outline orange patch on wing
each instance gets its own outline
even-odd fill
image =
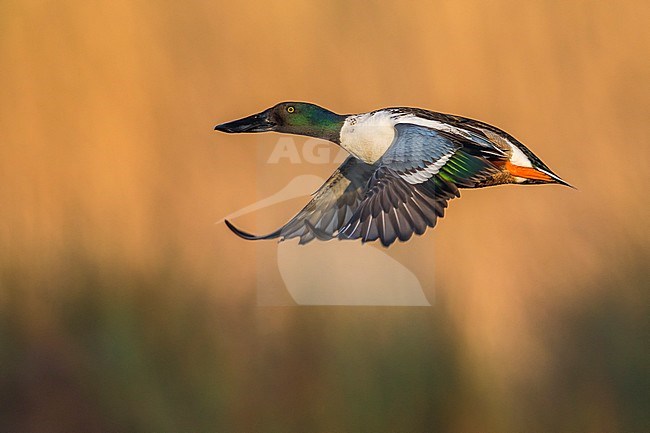
[[[506,168],[511,175],[522,178],[536,180],[551,181],[553,180],[550,176],[533,168],[529,167],[524,167],[515,165],[507,161],[505,165]]]

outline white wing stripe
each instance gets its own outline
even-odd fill
[[[415,184],[422,183],[426,181],[439,172],[440,170],[447,162],[453,155],[453,153],[445,155],[433,163],[428,165],[423,168],[418,170],[413,173],[405,174],[399,174],[403,179],[410,184]]]

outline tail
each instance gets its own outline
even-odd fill
[[[529,181],[524,183],[534,184],[541,183],[554,183],[563,185],[575,189],[577,189],[554,173],[546,168],[534,167],[524,167],[513,164],[508,160],[505,165],[506,170],[513,176],[525,179]]]

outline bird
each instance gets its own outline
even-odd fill
[[[386,248],[396,241],[405,242],[435,226],[438,219],[443,217],[449,201],[460,196],[460,189],[484,187],[505,184],[527,185],[536,184],[558,184],[574,188],[557,175],[523,144],[505,131],[479,120],[417,108],[401,107],[385,108],[359,114],[342,115],[308,102],[282,102],[257,114],[217,125],[215,130],[227,133],[259,133],[271,131],[313,137],[330,141],[346,150],[350,155],[314,194],[304,208],[282,227],[266,235],[254,235],[239,229],[226,219],[225,224],[239,237],[249,240],[276,239],[282,241],[298,237],[301,245],[314,240],[359,240],[363,243],[378,241]]]

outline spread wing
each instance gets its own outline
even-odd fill
[[[394,141],[379,162],[379,166],[370,179],[363,199],[346,225],[341,228],[338,234],[339,239],[360,239],[365,242],[379,239],[384,246],[389,246],[396,240],[407,241],[413,234],[422,235],[428,227],[434,227],[438,218],[443,217],[448,200],[460,196],[458,188],[475,186],[495,175],[499,171],[488,159],[504,157],[503,151],[482,137],[466,134],[462,135],[407,123],[400,123],[395,126],[396,132]]]
[[[282,240],[300,237],[300,244],[304,244],[314,239],[327,240],[334,238],[339,229],[350,219],[365,196],[365,191],[369,180],[376,167],[365,163],[353,157],[348,157],[343,163],[314,194],[310,202],[295,216],[286,224],[277,230],[267,235],[256,236],[240,230],[226,220],[227,226],[236,234],[245,239],[252,240],[280,238]]]

